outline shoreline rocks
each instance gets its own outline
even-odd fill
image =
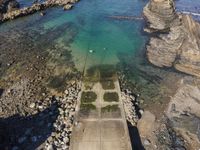
[[[65,89],[69,92],[63,92],[63,96],[52,96],[52,94],[45,92],[42,99],[36,101],[29,104],[27,103],[29,113],[16,119],[17,120],[11,120],[15,117],[5,118],[0,120],[1,125],[0,130],[1,135],[0,138],[0,148],[2,149],[6,148],[11,149],[29,149],[35,147],[35,146],[42,149],[48,149],[50,148],[66,150],[69,149],[70,138],[72,131],[74,120],[75,108],[77,104],[78,95],[81,90],[81,83],[79,79],[72,83],[68,83]],[[7,95],[7,92],[11,92],[11,94],[14,94],[14,90],[9,91],[5,91],[3,96]],[[14,127],[12,122],[16,123]],[[7,132],[9,129],[11,133]],[[6,126],[4,128],[4,122]],[[4,136],[6,137],[4,140]]]
[[[20,4],[15,0],[0,0],[0,14],[12,11],[18,9],[20,6]]]
[[[124,106],[126,117],[127,121],[128,121],[130,122],[132,126],[136,126],[138,119],[138,115],[137,117],[136,110],[134,104],[136,100],[135,97],[132,96],[124,92],[121,92],[121,96]]]
[[[7,21],[8,20],[12,20],[16,18],[24,16],[35,13],[35,12],[47,9],[47,8],[55,6],[63,6],[64,11],[65,10],[68,10],[72,8],[74,3],[78,2],[78,0],[48,0],[42,3],[34,3],[32,6],[19,9],[15,10],[2,13],[1,14],[0,21],[3,22]]]
[[[17,10],[17,8],[18,10],[20,6],[19,3],[15,0],[0,0],[0,23],[2,19],[3,21],[3,15],[6,13]]]
[[[198,22],[194,21],[192,17],[188,15],[179,14],[175,12],[174,4],[172,0],[151,0],[144,9],[144,15],[148,23],[148,29],[145,29],[145,31],[157,34],[156,36],[152,36],[147,47],[147,56],[149,61],[153,64],[159,67],[173,67],[179,71],[188,74],[200,77],[200,25]]]
[[[155,31],[163,30],[167,30],[174,25],[174,24],[178,18],[178,16],[175,11],[174,4],[173,0],[150,0],[150,1],[144,8],[143,14],[144,12],[145,19],[147,19],[148,24],[148,28],[149,28]]]
[[[126,85],[126,79],[123,77],[126,77],[122,74],[124,73],[118,73],[119,77],[119,81],[121,90],[121,96],[124,107],[126,118],[126,119],[132,126],[136,126],[138,121],[141,116],[143,112],[143,110],[139,108],[139,101],[138,99],[139,95],[135,95],[132,91],[133,90],[128,89]]]
[[[70,85],[67,89],[63,97],[56,97],[56,99],[60,105],[58,109],[59,110],[59,114],[57,118],[57,119],[53,125],[55,129],[55,131],[50,134],[52,135],[50,135],[45,143],[45,149],[52,149],[50,148],[65,150],[69,149],[70,143],[70,139],[72,131],[74,120],[75,110],[79,93],[81,90],[81,83],[77,81],[76,84]]]
[[[200,113],[199,109],[200,105],[200,87],[198,86],[200,82],[200,80],[185,77],[181,80],[181,84],[175,95],[172,97],[168,107],[166,110],[166,115],[169,119],[174,128],[175,131],[179,133],[185,140],[188,146],[188,149],[195,149],[199,148],[200,142],[200,130],[199,126],[200,120]]]

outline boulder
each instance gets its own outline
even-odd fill
[[[64,5],[63,9],[65,10],[69,10],[74,6],[70,4],[65,4],[67,5]]]
[[[155,119],[156,119],[154,115],[150,112],[148,111],[144,111],[144,112],[141,119],[139,120],[137,126],[141,137],[145,138],[150,136],[152,133],[154,129],[155,123]]]

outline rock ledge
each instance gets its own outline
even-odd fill
[[[175,12],[174,4],[172,0],[151,0],[144,9],[144,15],[148,23],[148,29],[145,31],[157,33],[157,36],[154,37],[152,36],[148,45],[147,46],[147,56],[149,61],[153,64],[159,67],[173,67],[182,72],[199,77],[200,77],[200,25],[198,22],[194,21],[192,17],[188,15],[179,14]]]

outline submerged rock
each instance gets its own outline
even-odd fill
[[[74,6],[70,4],[65,4],[67,5],[64,5],[63,9],[66,10],[68,10],[72,8]]]
[[[147,20],[148,24],[148,32],[154,32],[159,35],[156,37],[151,37],[150,41],[147,47],[147,56],[149,61],[153,64],[160,67],[173,67],[182,72],[196,76],[200,77],[200,24],[193,20],[191,16],[179,14],[175,12],[174,4],[172,0],[151,0],[144,9],[144,15]],[[164,32],[163,35],[159,33]]]
[[[40,15],[43,16],[47,13],[44,12],[41,12]]]

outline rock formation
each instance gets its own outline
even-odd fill
[[[0,0],[0,21],[2,18],[4,13],[10,12],[19,8],[19,3],[15,0]]]
[[[1,13],[1,4],[0,7],[0,21],[4,22],[5,21],[14,19],[19,17],[29,15],[27,14],[32,14],[38,11],[43,10],[50,7],[55,6],[63,6],[65,11],[66,10],[71,9],[74,3],[78,1],[79,0],[46,0],[45,2],[41,3],[34,3],[32,6],[19,9],[12,9],[15,8],[11,6],[16,6],[14,2],[16,2],[17,1],[13,0],[11,1],[10,1],[9,5],[6,5],[2,3],[2,8],[5,7],[7,7],[9,11],[2,11]]]
[[[147,47],[147,56],[149,61],[153,64],[160,67],[173,67],[182,72],[196,76],[200,77],[200,24],[192,19],[192,17],[188,15],[179,14],[175,12],[174,4],[172,0],[151,0],[144,9],[144,15],[148,23],[148,29],[145,31],[157,33],[157,36],[151,37],[150,41]]]
[[[149,23],[149,27],[152,29],[157,30],[165,30],[170,28],[176,21],[178,17],[178,15],[176,14],[173,1],[165,0],[151,0],[144,8],[144,15]]]
[[[200,142],[200,130],[199,126],[200,120],[200,113],[199,109],[200,105],[200,80],[184,77],[186,78],[181,79],[180,85],[175,95],[172,97],[168,107],[166,111],[166,114],[170,121],[172,126],[174,126],[174,130],[182,136],[186,142],[188,146],[187,150],[188,149],[194,150],[199,148]]]

